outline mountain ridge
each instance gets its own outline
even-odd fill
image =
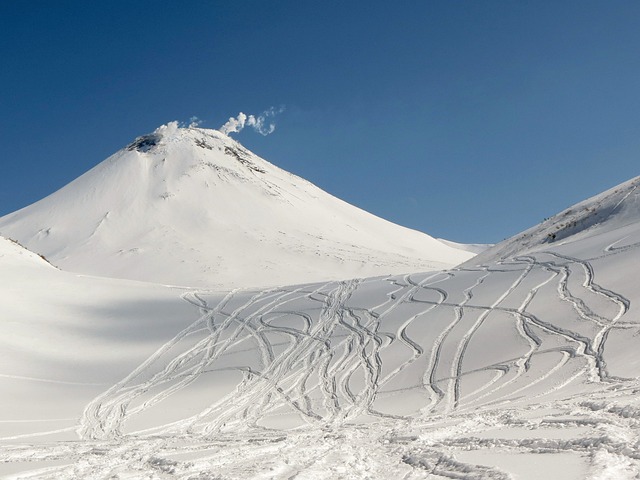
[[[497,262],[543,248],[574,242],[585,236],[592,235],[607,226],[609,230],[615,230],[638,221],[637,213],[640,209],[640,176],[633,178],[571,206],[548,218],[542,222],[511,237],[481,252],[475,257],[464,263],[465,266]]]

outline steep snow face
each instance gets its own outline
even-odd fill
[[[17,239],[31,250],[43,254],[54,264],[69,271],[170,284],[229,288],[239,286],[284,284],[447,268],[471,258],[473,253],[447,245],[429,236],[385,221],[331,196],[308,182],[261,159],[218,131],[195,128],[179,128],[173,122],[135,141],[65,187],[39,202],[0,219],[0,234]]]
[[[559,245],[566,245],[603,232],[609,232],[630,225],[637,224],[640,220],[640,177],[636,177],[604,192],[579,203],[559,213],[537,225],[486,250],[481,252],[467,263],[467,265],[479,265],[494,262]]]

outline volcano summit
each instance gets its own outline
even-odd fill
[[[158,128],[154,133],[142,136],[63,188],[38,202],[0,219],[0,231],[4,236],[16,239],[31,250],[44,255],[55,265],[72,272],[177,285],[226,288],[276,285],[449,268],[472,257],[471,253],[451,246],[422,233],[398,226],[368,213],[334,197],[305,180],[287,172],[258,157],[219,131],[197,128],[180,128],[173,122]]]

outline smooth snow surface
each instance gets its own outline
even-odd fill
[[[82,276],[60,271],[10,241],[0,239],[0,344],[3,355],[0,370],[0,472],[5,478],[256,479],[392,478],[415,479],[633,479],[640,475],[640,275],[640,193],[636,179],[571,209],[576,214],[567,225],[567,214],[487,251],[484,258],[450,270],[224,292],[200,288],[179,289],[135,282]]]
[[[472,253],[445,244],[425,234],[390,223],[337,199],[304,180],[280,169],[248,151],[236,142],[218,131],[195,128],[179,128],[172,122],[137,140],[57,192],[34,204],[0,219],[0,234],[17,240],[31,250],[44,255],[54,264],[67,271],[165,284],[225,288],[265,286],[449,268],[471,258]]]
[[[463,244],[440,238],[436,239],[441,242],[454,248],[464,250],[476,254],[480,253],[492,247],[494,244]]]

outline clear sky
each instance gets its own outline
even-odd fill
[[[275,119],[277,130],[265,137],[247,128],[234,137],[259,155],[355,205],[400,224],[459,242],[496,242],[533,225],[568,206],[639,174],[640,138],[640,2],[634,1],[311,1],[108,1],[0,1],[0,140],[2,145],[0,177],[0,216],[16,210],[55,191],[133,140],[166,122],[199,117],[203,127],[217,128],[240,111],[256,115],[271,107],[286,107]]]

